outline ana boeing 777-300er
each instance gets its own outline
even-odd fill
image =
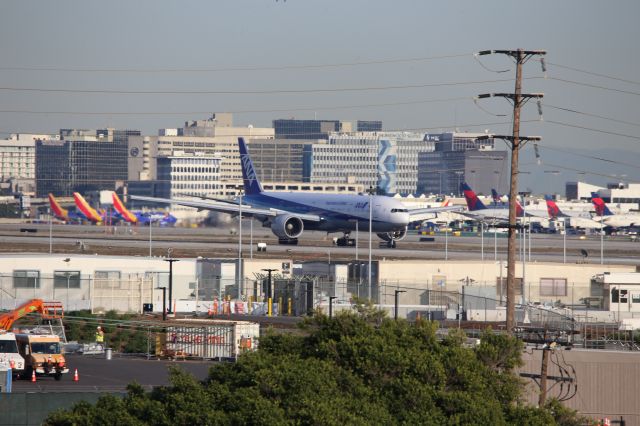
[[[459,210],[459,207],[444,207],[409,209],[396,199],[379,195],[304,193],[263,191],[243,138],[239,138],[238,142],[244,187],[244,196],[233,201],[227,201],[214,199],[188,200],[168,199],[139,196],[130,196],[136,200],[159,203],[168,203],[200,209],[251,216],[262,222],[264,227],[270,227],[281,243],[296,244],[304,230],[317,230],[329,233],[343,232],[344,236],[338,240],[338,245],[353,245],[353,240],[348,238],[358,225],[358,230],[368,231],[370,216],[372,230],[391,247],[395,247],[395,242],[402,239],[406,236],[408,224],[413,221],[422,220],[426,215],[440,212]]]

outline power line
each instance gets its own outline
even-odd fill
[[[590,75],[609,79],[627,83],[638,85],[640,85],[640,82],[621,78],[605,74],[588,71],[577,68],[559,64],[546,61],[546,64],[554,66],[560,68],[562,68]]]
[[[640,124],[616,119],[614,118],[584,112],[573,109],[560,107],[552,105],[547,104],[543,104],[544,107],[560,110],[573,113],[601,119],[619,123],[633,126],[640,127]]]
[[[275,70],[277,71],[291,69],[297,70],[302,69],[314,69],[348,67],[371,65],[403,63],[422,62],[434,60],[448,59],[471,56],[474,53],[465,53],[461,54],[455,54],[425,57],[418,57],[391,59],[383,59],[367,61],[359,61],[339,63],[317,64],[293,64],[277,66],[237,66],[214,68],[101,68],[59,67],[43,67],[13,66],[0,67],[0,70],[19,71],[41,71],[64,72],[114,73],[201,73],[218,72],[241,71],[266,71]]]
[[[572,155],[587,158],[598,160],[604,162],[621,165],[634,168],[640,169],[640,165],[629,163],[624,162],[616,160],[613,160],[602,157],[588,155],[561,149],[547,146],[541,146],[540,148],[544,150],[548,150],[566,153]]]
[[[567,127],[576,128],[589,131],[606,134],[623,137],[638,140],[640,140],[640,137],[632,135],[625,134],[614,132],[596,129],[582,126],[574,125],[566,123],[551,120],[547,120],[544,122],[563,126]]]
[[[508,82],[508,79],[498,79],[496,80],[490,80],[459,82],[433,83],[406,85],[384,86],[356,87],[335,88],[295,89],[253,90],[200,90],[196,91],[190,90],[181,91],[175,90],[158,90],[150,91],[128,90],[88,89],[46,88],[10,87],[0,87],[2,91],[54,93],[89,94],[124,94],[147,95],[252,95],[275,94],[319,93],[373,91],[413,89],[432,87],[444,87],[469,85]],[[528,79],[540,79],[540,77],[531,77]]]
[[[224,111],[233,114],[256,113],[262,113],[306,111],[333,110],[363,108],[391,106],[410,105],[441,102],[448,102],[472,99],[468,97],[458,97],[456,98],[428,99],[411,101],[403,101],[382,103],[370,104],[362,104],[338,106],[320,107],[299,107],[268,109],[246,110]],[[78,115],[177,115],[195,115],[210,114],[211,111],[164,112],[160,111],[150,112],[145,112],[141,111],[137,112],[107,111],[101,112],[79,111],[46,111],[24,110],[0,110],[0,113],[39,114]]]
[[[592,84],[565,79],[554,77],[548,77],[549,80],[552,80],[567,83],[586,87],[595,88],[603,90],[632,95],[636,96],[640,96],[640,92],[636,92],[619,89],[612,88],[604,86]]]

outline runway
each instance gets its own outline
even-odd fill
[[[0,224],[0,252],[48,252],[50,242],[54,253],[76,253],[122,255],[149,255],[150,249],[153,256],[164,256],[169,248],[173,249],[172,255],[180,257],[210,257],[237,258],[239,237],[235,227],[179,228],[152,228],[150,236],[148,227],[136,227],[120,226],[113,227],[70,225],[52,225],[50,238],[48,225],[19,224]],[[563,262],[565,252],[567,262],[600,263],[601,243],[603,248],[602,262],[608,264],[640,264],[640,242],[633,241],[627,236],[606,236],[601,240],[600,236],[566,236],[551,234],[531,234],[531,241],[527,241],[527,261],[550,262]],[[376,235],[372,235],[372,258],[379,259],[506,260],[507,238],[498,234],[485,233],[484,238],[476,236],[435,235],[432,241],[420,241],[421,236],[414,232],[398,243],[396,249],[379,248],[380,239]],[[358,236],[358,250],[354,247],[338,247],[333,244],[333,238],[342,235],[310,231],[305,231],[297,246],[279,245],[276,238],[268,228],[260,228],[255,222],[252,231],[248,223],[243,223],[242,256],[259,258],[288,257],[301,260],[343,260],[368,259],[369,247],[369,234],[361,231]],[[267,252],[257,252],[256,246],[259,241],[267,244]],[[20,232],[26,228],[36,232]],[[519,241],[519,261],[522,254]],[[587,256],[583,256],[582,250],[586,250]]]

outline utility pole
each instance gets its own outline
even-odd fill
[[[542,93],[528,94],[522,94],[522,65],[534,55],[546,55],[546,50],[533,50],[529,51],[521,49],[515,50],[488,50],[479,52],[478,55],[503,54],[510,56],[516,63],[516,70],[515,93],[495,93],[479,95],[478,98],[503,97],[513,102],[513,131],[511,136],[493,136],[509,141],[511,150],[511,162],[509,206],[507,277],[507,309],[506,328],[509,333],[513,333],[516,325],[515,316],[515,273],[517,213],[516,209],[517,201],[517,187],[519,152],[520,147],[529,140],[540,140],[540,137],[520,137],[520,109],[527,101],[533,98],[539,99],[543,97]]]

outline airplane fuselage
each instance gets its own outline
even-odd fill
[[[318,215],[323,219],[319,222],[305,221],[305,229],[333,232],[348,232],[356,229],[356,223],[359,230],[368,230],[371,204],[371,222],[373,232],[390,232],[404,230],[409,222],[409,213],[402,203],[390,197],[380,196],[333,194],[303,193],[283,192],[265,192],[249,195],[243,197],[243,204],[248,204],[254,207],[269,209],[284,209],[289,213],[308,214]]]

